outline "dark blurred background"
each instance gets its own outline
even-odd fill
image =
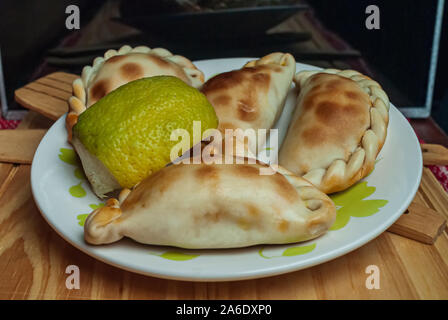
[[[310,0],[306,1],[282,0],[170,0],[153,1],[133,0],[111,0],[107,1],[91,0],[51,0],[29,1],[1,0],[0,5],[0,44],[8,105],[9,110],[21,108],[12,102],[14,90],[34,79],[57,70],[62,70],[79,74],[83,66],[90,64],[95,57],[101,55],[109,48],[118,48],[124,44],[154,47],[164,47],[177,54],[184,55],[192,60],[228,57],[256,57],[275,51],[291,52],[297,61],[324,67],[353,68],[371,76],[381,83],[395,105],[403,109],[409,117],[426,117],[431,106],[431,115],[441,127],[448,131],[448,81],[447,77],[448,35],[447,29],[448,11],[445,5],[438,51],[438,62],[430,73],[434,61],[434,36],[438,10],[444,0],[397,0],[391,1],[337,0]],[[71,3],[81,8],[81,30],[67,30],[65,26],[65,9]],[[380,10],[380,30],[368,30],[364,24],[368,16],[365,11],[368,5],[376,5]],[[434,91],[430,87],[432,74],[434,81]]]

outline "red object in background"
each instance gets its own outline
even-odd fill
[[[446,191],[448,192],[448,166],[439,166],[431,165],[433,166],[428,166],[428,167],[432,172],[437,179]]]
[[[2,117],[0,115],[0,130],[5,129],[15,129],[18,125],[20,122],[20,120],[6,120]]]

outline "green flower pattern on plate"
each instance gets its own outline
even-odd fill
[[[198,257],[200,255],[194,254],[188,254],[180,252],[174,251],[167,251],[165,252],[160,254],[152,253],[149,254],[154,255],[168,260],[177,261],[186,261],[191,260]]]
[[[79,184],[70,187],[69,190],[70,195],[77,198],[81,198],[87,195],[86,190],[82,187],[82,183],[86,180],[86,178],[81,167],[80,161],[78,157],[73,149],[63,148],[58,149],[60,152],[58,156],[60,160],[68,164],[75,166],[74,175],[77,179],[81,180]]]
[[[380,208],[384,207],[389,201],[380,199],[370,200],[363,200],[375,192],[376,188],[372,186],[368,186],[366,181],[362,181],[345,191],[340,192],[330,196],[330,197],[334,202],[337,208],[337,212],[336,221],[330,229],[333,231],[341,229],[347,225],[351,217],[367,217],[379,212]]]
[[[283,257],[288,257],[302,255],[310,252],[314,250],[316,246],[316,242],[312,244],[303,246],[298,246],[286,248],[282,253],[281,255],[268,256],[267,254],[262,251],[266,248],[262,247],[258,252],[259,256],[266,259],[276,258]]]

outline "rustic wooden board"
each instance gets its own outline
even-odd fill
[[[217,283],[200,283],[166,280],[143,276],[124,271],[93,259],[70,245],[57,235],[43,219],[33,201],[30,189],[30,165],[15,166],[7,164],[0,167],[0,299],[448,299],[448,237],[445,231],[433,245],[428,245],[387,232],[364,246],[342,257],[315,267],[283,275],[263,279]],[[66,277],[65,268],[73,264],[80,268],[80,290],[68,290],[65,285]],[[380,290],[370,290],[366,288],[366,266],[377,265],[380,271]],[[433,203],[428,199],[439,196],[431,189],[425,191],[421,188],[414,201],[438,209],[441,203]],[[41,119],[32,113],[24,122],[23,128],[38,126]],[[425,171],[424,180],[431,179],[430,172]]]
[[[232,282],[212,283],[200,283],[166,280],[143,276],[115,268],[92,258],[73,247],[56,234],[41,216],[32,198],[30,187],[30,165],[0,164],[0,299],[283,299],[448,299],[448,237],[446,229],[431,246],[389,232],[385,232],[364,246],[342,257],[315,267],[283,275],[261,279]],[[422,183],[414,201],[448,217],[448,196],[429,170],[424,168]],[[65,285],[66,277],[65,268],[73,264],[80,268],[80,290],[68,290]],[[21,124],[19,129],[34,128],[48,128],[51,122],[31,111]],[[368,290],[365,285],[367,275],[364,270],[370,265],[377,265],[380,271],[380,290]],[[60,82],[70,83],[75,76],[60,74],[49,78],[54,81],[61,77]],[[54,99],[60,99],[61,92],[47,89]],[[38,85],[29,90],[42,90]],[[49,114],[35,107],[43,115]],[[62,87],[60,91],[70,94]],[[54,82],[46,81],[42,86]],[[53,114],[52,119],[58,118]]]
[[[31,197],[29,181],[30,166],[20,165],[6,191],[0,198],[0,299],[40,298],[49,299],[196,299],[414,299],[422,298],[429,299],[448,298],[448,245],[448,238],[445,232],[437,241],[436,245],[430,246],[386,232],[373,241],[349,254],[319,266],[288,274],[263,279],[220,283],[199,283],[165,280],[142,276],[114,268],[85,255],[64,241],[48,226],[40,215]],[[65,286],[66,275],[65,268],[73,263],[80,268],[81,282],[79,290],[68,290]],[[380,268],[380,290],[368,290],[365,286],[366,277],[365,268],[373,264]]]
[[[31,164],[35,151],[47,130],[43,129],[19,129],[15,130],[0,130],[0,162],[27,164]]]
[[[71,82],[79,76],[62,72],[56,72],[39,79],[31,83],[26,86],[15,91],[15,100],[23,106],[31,110],[33,110],[53,120],[57,119],[69,110],[67,100],[72,94]]]

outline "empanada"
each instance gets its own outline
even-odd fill
[[[84,231],[85,240],[92,244],[101,244],[112,243],[126,236],[144,244],[165,245],[187,248],[229,248],[242,247],[260,244],[279,244],[299,242],[315,238],[326,232],[334,222],[336,213],[334,204],[328,196],[318,190],[307,181],[282,168],[272,175],[260,175],[260,169],[267,166],[260,163],[235,165],[219,164],[208,165],[203,163],[198,165],[177,164],[166,167],[144,180],[122,199],[109,199],[106,206],[91,212],[86,221]]]
[[[346,70],[327,69],[322,71],[306,71],[297,73],[294,80],[299,90],[297,105],[286,136],[279,154],[279,164],[284,167],[314,184],[317,188],[326,193],[332,193],[346,189],[367,175],[373,170],[376,158],[385,141],[389,116],[389,99],[378,83],[356,71]]]
[[[104,96],[118,87],[131,81],[146,77],[161,75],[169,75],[178,77],[189,85],[198,88],[204,83],[204,76],[202,72],[196,68],[192,62],[183,56],[175,55],[163,48],[157,48],[151,49],[144,46],[140,46],[133,48],[126,45],[117,50],[108,50],[103,57],[99,57],[94,60],[93,65],[84,67],[82,72],[82,76],[74,81],[72,86],[73,90],[73,96],[69,98],[69,112],[66,119],[69,141],[71,140],[72,130],[77,121],[78,115]]]
[[[208,80],[202,87],[202,91],[214,107],[219,120],[219,129],[224,137],[225,129],[255,129],[270,129],[275,123],[282,111],[286,97],[291,86],[296,66],[294,57],[287,53],[276,52],[268,55],[258,60],[250,61],[241,69],[223,73],[215,76]],[[260,147],[265,143],[264,139],[257,140],[248,138],[248,142],[245,146],[250,146],[251,151],[256,154],[257,142]],[[236,141],[244,144],[244,136],[237,133]]]

